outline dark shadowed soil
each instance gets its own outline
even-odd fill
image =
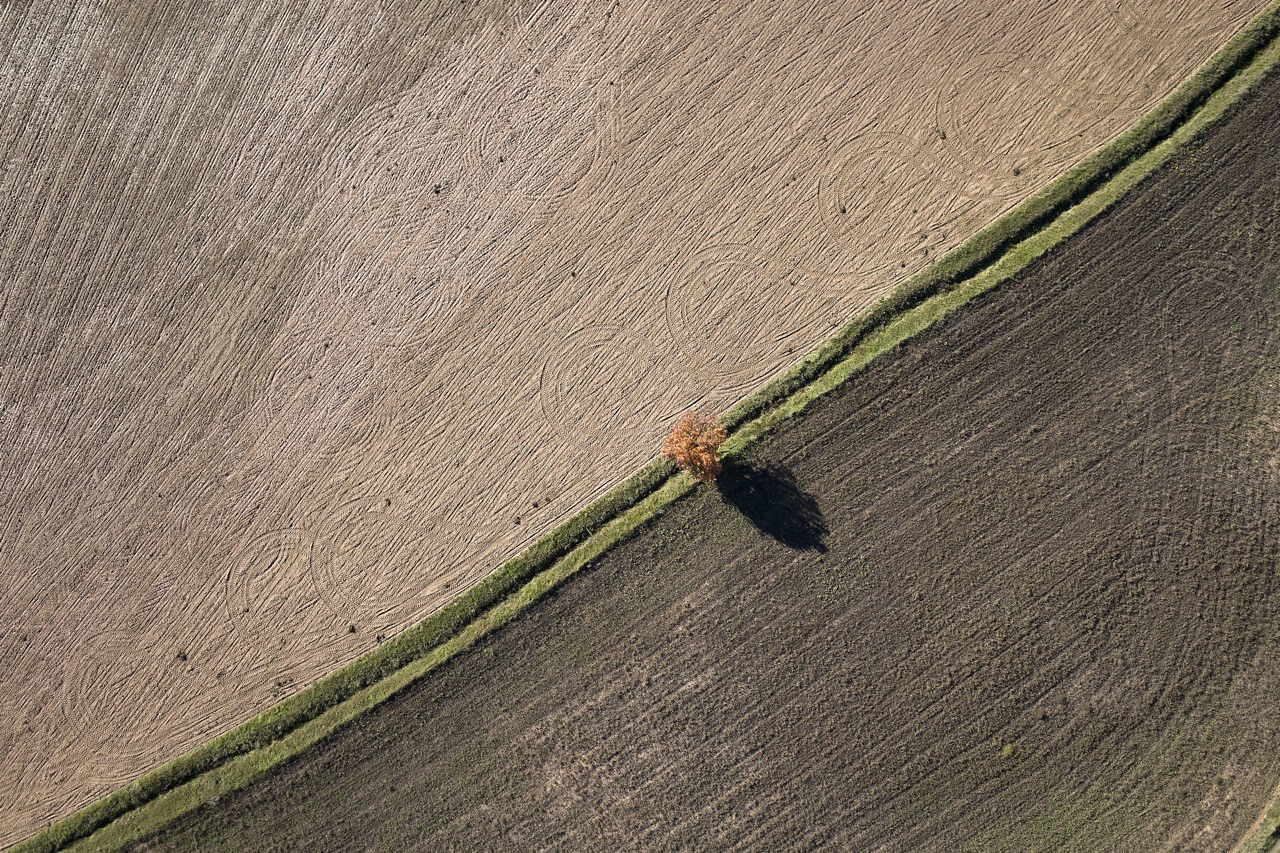
[[[195,813],[152,844],[152,849],[511,849],[1226,850],[1251,824],[1280,780],[1280,520],[1280,305],[1280,79],[1275,79],[1202,145],[1027,274],[905,346],[764,444],[746,466],[727,472],[720,489],[704,487],[509,628],[273,777]]]

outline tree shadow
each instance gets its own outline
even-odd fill
[[[723,498],[741,512],[758,530],[790,548],[826,552],[825,539],[830,532],[815,496],[801,489],[790,471],[780,466],[756,467],[746,464],[729,462],[715,482]]]

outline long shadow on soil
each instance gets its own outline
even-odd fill
[[[757,467],[740,463],[729,463],[717,481],[720,494],[761,532],[792,549],[826,551],[825,542],[829,529],[815,496],[801,488],[790,470],[780,466]]]

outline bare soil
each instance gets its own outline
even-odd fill
[[[898,349],[774,436],[714,487],[704,487],[480,647],[260,783],[191,815],[148,849],[481,849],[1224,850],[1252,823],[1280,779],[1280,281],[1280,74],[1204,142],[1024,275]]]
[[[665,426],[687,406],[725,407],[895,285],[1124,128],[1193,70],[1261,6],[1260,0],[1036,2],[814,3],[803,0],[684,3],[218,0],[111,3],[0,3],[0,584],[0,844],[14,841],[289,695],[432,611],[651,455]]]

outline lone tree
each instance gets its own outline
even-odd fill
[[[662,454],[675,461],[679,468],[690,472],[697,482],[714,481],[722,469],[719,452],[727,437],[726,428],[711,417],[688,412],[673,428],[664,441]]]

